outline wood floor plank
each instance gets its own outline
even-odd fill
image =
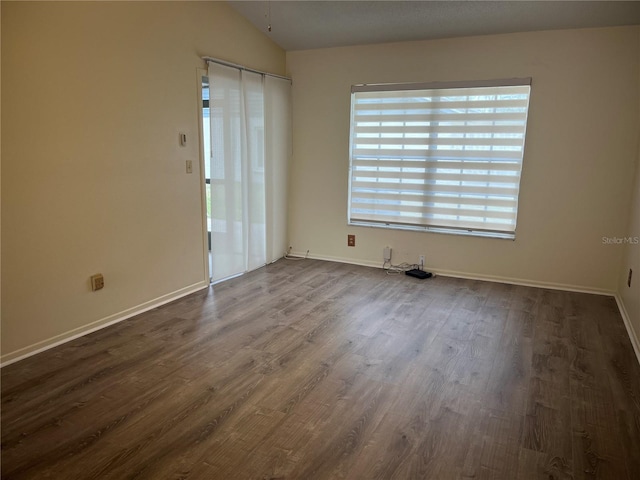
[[[482,413],[486,427],[482,432],[480,456],[476,464],[479,478],[516,478],[519,464],[520,439],[522,434],[524,420],[522,415],[517,415],[501,412],[495,412],[483,409]]]
[[[609,297],[439,276],[423,281],[366,267],[312,260],[280,261],[57,347],[2,369],[2,479],[249,479],[254,480],[412,479],[635,479],[640,471],[640,370],[614,299]]]

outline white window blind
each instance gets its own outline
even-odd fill
[[[517,218],[519,186],[523,157],[531,79],[512,79],[503,81],[444,84],[361,85],[352,87],[350,173],[349,223],[404,228],[410,228],[514,238]]]

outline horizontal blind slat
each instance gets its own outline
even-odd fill
[[[379,115],[363,113],[354,117],[355,124],[362,123],[380,122],[385,123],[438,122],[465,122],[496,121],[524,122],[526,115],[518,112],[483,113],[441,113],[427,114],[417,112],[408,114],[392,113]]]
[[[399,110],[409,112],[423,109],[436,110],[447,110],[458,109],[462,110],[475,109],[513,109],[526,110],[527,103],[526,99],[507,99],[483,100],[451,101],[432,101],[416,99],[407,99],[401,102],[356,102],[354,106],[355,114],[358,115],[365,111],[388,111]]]
[[[394,126],[390,125],[370,125],[362,123],[353,126],[354,135],[371,134],[385,135],[402,134],[460,134],[460,135],[481,133],[479,134],[521,134],[523,129],[521,122],[518,124],[494,124],[487,122],[483,125],[473,125],[463,122],[456,125],[446,125],[438,124],[418,126],[398,125]]]
[[[515,217],[515,212],[511,211],[485,210],[479,210],[464,208],[451,208],[427,206],[403,206],[402,212],[418,213],[421,217],[438,216],[455,216],[473,218],[480,218],[491,219],[494,221],[498,219],[512,221]],[[357,211],[391,212],[400,213],[391,205],[356,203],[353,208]]]
[[[517,199],[513,197],[494,197],[486,195],[477,195],[472,197],[468,195],[440,193],[440,194],[433,193],[425,194],[421,192],[403,192],[401,193],[389,192],[354,191],[352,194],[352,203],[364,203],[367,201],[399,201],[413,203],[437,203],[445,205],[476,206],[485,206],[488,208],[512,208],[517,205]]]
[[[484,193],[433,192],[428,195],[424,195],[420,192],[395,192],[389,191],[382,193],[374,193],[368,190],[360,190],[354,192],[352,196],[352,202],[376,203],[381,202],[394,202],[398,205],[429,204],[466,206],[470,207],[483,206],[495,209],[510,209],[517,205],[517,197],[510,195],[492,195]]]
[[[471,170],[487,170],[499,172],[520,172],[520,164],[515,161],[501,160],[489,161],[463,160],[455,161],[451,160],[429,159],[425,160],[421,159],[417,160],[409,159],[382,160],[378,159],[362,159],[358,158],[353,160],[352,165],[352,169],[356,172],[373,169],[416,169],[429,170],[433,169],[446,170],[452,169]]]
[[[495,187],[491,188],[485,187],[465,185],[445,185],[432,183],[428,185],[430,191],[438,193],[459,194],[464,194],[473,195],[478,194],[500,196],[517,196],[518,188],[513,186]],[[379,182],[359,182],[354,181],[353,184],[354,189],[378,190],[413,191],[424,191],[426,185],[417,183]]]
[[[354,149],[365,148],[372,146],[384,146],[388,145],[407,146],[422,145],[420,146],[440,145],[451,146],[455,145],[468,146],[505,146],[522,147],[523,143],[523,138],[499,138],[475,137],[459,138],[451,137],[429,138],[424,138],[406,137],[402,138],[394,137],[363,137],[357,136],[353,141],[355,144]]]
[[[520,180],[519,175],[496,175],[475,173],[457,172],[425,172],[364,171],[353,174],[353,180],[355,184],[362,181],[369,181],[372,179],[378,179],[382,182],[396,181],[399,183],[409,180],[422,180],[426,185],[429,180],[438,181],[445,181],[467,183],[472,183],[501,184],[518,185]]]
[[[422,149],[418,148],[410,149],[396,149],[392,148],[378,149],[354,149],[353,155],[359,157],[366,157],[377,158],[387,160],[393,158],[433,159],[454,160],[481,160],[492,161],[509,160],[519,161],[521,157],[521,152],[517,151],[503,150],[478,150]]]

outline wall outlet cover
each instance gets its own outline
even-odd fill
[[[104,288],[104,278],[102,274],[95,274],[90,277],[92,291],[96,291],[101,289]]]

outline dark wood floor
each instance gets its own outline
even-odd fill
[[[403,479],[640,479],[640,369],[613,298],[443,277],[423,281],[403,276],[386,276],[382,270],[313,260],[280,262],[73,341],[2,369],[2,479]]]

